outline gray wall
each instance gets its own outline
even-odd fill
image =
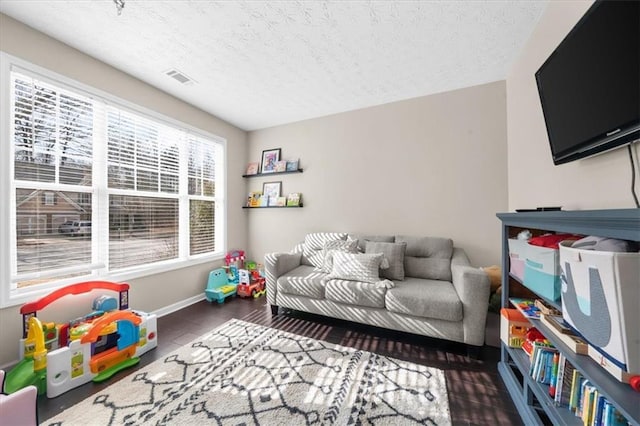
[[[304,207],[300,209],[281,209],[237,210],[249,218],[249,255],[262,260],[264,253],[289,250],[310,231],[352,231],[356,232],[451,237],[455,244],[466,249],[474,265],[489,265],[499,263],[500,229],[495,213],[507,209],[507,192],[506,95],[504,81],[488,84],[285,125],[249,133],[249,160],[258,161],[263,149],[282,148],[283,158],[299,158],[305,173],[247,179],[247,191],[261,190],[263,181],[283,181],[283,193],[302,192]]]
[[[228,245],[232,247],[245,247],[247,239],[246,217],[237,213],[236,207],[244,201],[245,183],[241,178],[247,157],[246,142],[246,132],[187,104],[136,79],[24,25],[0,13],[0,50],[121,98],[221,137],[227,139],[228,179]],[[211,263],[182,269],[171,272],[129,281],[132,287],[130,293],[131,307],[146,311],[154,311],[203,293],[208,272],[212,267]],[[0,310],[0,366],[16,360],[18,356],[18,341],[22,330],[19,306]]]
[[[634,208],[633,198],[630,191],[631,173],[627,150],[620,149],[597,156],[557,166],[553,165],[541,107],[537,91],[534,75],[537,70],[591,5],[593,1],[551,1],[528,42],[510,71],[507,81],[509,209],[543,206],[561,206],[566,210],[574,210],[618,208]],[[637,154],[639,144],[634,145]]]

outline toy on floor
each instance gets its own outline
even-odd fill
[[[230,266],[224,266],[222,267],[224,270],[227,276],[228,282],[231,283],[237,284],[239,282],[238,269],[237,267],[233,265],[228,265]]]
[[[223,303],[226,298],[236,295],[237,284],[230,283],[224,268],[219,268],[210,272],[206,289],[205,290],[205,296],[208,301],[211,302],[215,300],[219,303]]]
[[[229,283],[237,284],[239,281],[238,270],[244,268],[245,252],[242,250],[231,250],[226,254],[225,259],[225,266],[226,272],[228,276]]]
[[[20,341],[20,356],[22,360],[6,375],[5,392],[12,393],[31,385],[36,386],[39,395],[46,393],[49,399],[90,381],[99,382],[107,379],[117,372],[139,362],[139,357],[157,346],[157,315],[128,309],[128,284],[102,281],[91,281],[63,287],[34,302],[28,303],[21,307],[20,311],[23,316],[23,337]],[[42,322],[36,317],[37,313],[52,303],[66,296],[88,293],[96,290],[106,290],[118,293],[118,298],[104,295],[93,300],[94,311],[82,317],[59,324]]]
[[[27,386],[11,394],[4,393],[4,386],[5,372],[0,369],[0,411],[2,424],[16,426],[35,426],[38,424],[37,415],[37,388],[34,386]]]
[[[239,283],[237,289],[237,294],[241,297],[252,297],[256,298],[266,293],[266,282],[265,278],[261,276],[258,269],[258,265],[254,262],[248,262],[248,267],[252,269],[241,269],[239,272]]]

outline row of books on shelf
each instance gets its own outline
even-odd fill
[[[301,193],[291,193],[286,196],[272,196],[264,195],[260,192],[252,192],[248,195],[246,206],[249,207],[298,207],[302,205],[301,200]]]
[[[555,348],[546,343],[535,342],[531,353],[530,376],[536,381],[543,384],[549,385],[549,394],[557,406],[565,407],[571,411],[580,418],[585,426],[621,426],[630,424],[615,406],[607,400],[591,382],[587,379]]]

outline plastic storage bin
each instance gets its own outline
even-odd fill
[[[564,319],[579,332],[595,351],[590,348],[589,355],[598,361],[600,357],[604,356],[622,371],[632,374],[640,374],[640,297],[640,253],[617,253],[575,249],[571,247],[573,241],[563,241],[560,246],[560,261],[563,277],[562,307]]]
[[[500,311],[501,315],[500,332],[500,338],[505,345],[516,348],[521,348],[524,341],[526,333],[532,326],[525,316],[521,312],[516,309],[502,308]]]

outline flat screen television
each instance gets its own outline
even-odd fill
[[[640,138],[640,1],[616,1],[608,0],[595,2],[535,74],[554,164],[562,164],[623,146]]]

